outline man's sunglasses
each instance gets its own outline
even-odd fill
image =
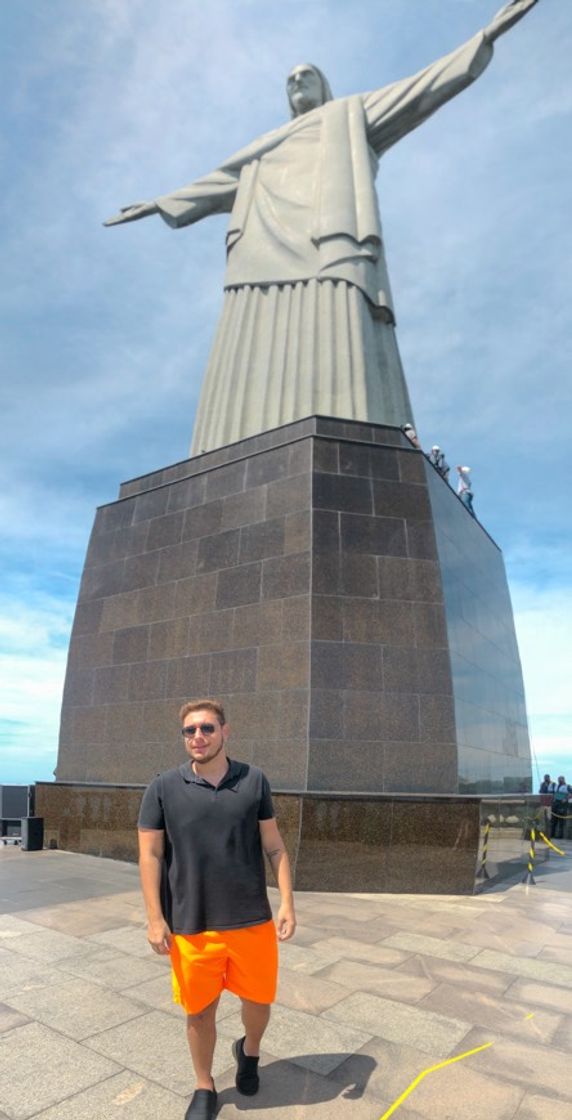
[[[186,738],[194,738],[197,730],[199,730],[204,735],[210,735],[214,733],[216,729],[215,725],[211,723],[203,723],[199,725],[191,725],[181,728],[181,734]]]

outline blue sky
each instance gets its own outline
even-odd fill
[[[111,230],[100,224],[121,206],[167,192],[211,170],[246,142],[287,119],[284,78],[294,64],[310,60],[324,69],[337,96],[371,90],[414,72],[466,40],[494,15],[496,0],[260,0],[81,0],[18,0],[0,13],[0,87],[4,127],[0,138],[1,316],[0,659],[0,783],[51,778],[56,756],[58,722],[69,632],[95,506],[115,499],[119,482],[186,456],[200,383],[221,299],[225,218],[217,217],[176,233],[156,218]],[[450,462],[471,464],[478,515],[505,552],[527,693],[532,741],[541,771],[572,773],[570,501],[569,488],[572,250],[571,221],[572,7],[557,0],[542,0],[526,19],[498,43],[492,63],[479,81],[386,155],[379,169],[378,188],[398,321],[398,338],[423,445],[441,444]]]

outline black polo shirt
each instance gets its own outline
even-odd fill
[[[241,928],[269,921],[272,915],[267,895],[259,821],[273,818],[274,814],[269,783],[261,769],[229,759],[229,770],[217,788],[193,772],[190,761],[155,778],[143,796],[138,823],[141,829],[159,829],[165,831],[165,860],[161,894],[164,915],[172,931],[181,934],[193,934],[205,931]]]

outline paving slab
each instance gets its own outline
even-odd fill
[[[77,979],[64,981],[60,984],[18,994],[5,1000],[6,1005],[30,1018],[49,1026],[75,1040],[80,1041],[116,1025],[139,1017],[147,1010],[136,1002],[96,984]]]
[[[527,1094],[523,1100],[513,1120],[555,1120],[555,1117],[562,1116],[562,1101],[555,1097],[545,1096],[534,1094]]]
[[[324,1011],[319,1017],[361,1027],[372,1035],[392,1041],[406,1043],[415,1047],[436,1060],[447,1057],[452,1050],[471,1029],[471,1022],[442,1015],[370,994],[356,992],[334,1006]]]
[[[463,1049],[470,1049],[492,1040],[493,1045],[474,1056],[471,1060],[474,1069],[478,1072],[521,1085],[528,1090],[545,1092],[567,1102],[572,1102],[572,1070],[570,1054],[557,1050],[553,1046],[545,1047],[534,1042],[524,1042],[507,1039],[500,1035],[476,1029],[463,1041]],[[564,1106],[560,1103],[560,1114],[572,1109],[571,1103]]]
[[[472,959],[473,967],[481,967],[502,972],[556,984],[572,990],[572,967],[542,960],[519,957],[510,954],[484,950]]]
[[[456,961],[467,961],[477,956],[478,948],[436,937],[410,932],[396,933],[384,940],[383,945],[385,947],[408,950],[413,953],[419,953],[444,959]]]
[[[509,975],[477,968],[451,961],[422,955],[415,955],[408,958],[403,964],[398,966],[396,972],[410,975],[425,976],[438,982],[442,981],[459,986],[465,991],[487,991],[495,994],[505,992],[514,981],[513,977]]]
[[[525,1041],[538,1042],[548,1046],[555,1041],[556,1033],[563,1023],[563,1018],[560,1014],[538,1009],[531,1011],[530,1006],[524,1003],[496,997],[488,993],[476,992],[463,992],[457,987],[443,983],[436,988],[418,1004],[420,1008],[433,1010],[444,1015],[460,1017],[464,1013],[473,1024]]]
[[[114,990],[119,990],[156,978],[159,974],[158,968],[164,967],[168,977],[168,966],[158,964],[159,957],[151,959],[145,960],[108,950],[103,950],[99,953],[93,953],[93,943],[87,941],[82,943],[86,953],[83,957],[62,962],[62,969],[69,973],[101,984]]]
[[[4,999],[25,990],[31,990],[62,982],[62,973],[55,966],[39,962],[10,953],[0,956],[0,999]]]
[[[368,964],[364,961],[340,960],[328,966],[319,973],[320,978],[327,979],[354,991],[372,992],[390,999],[415,1004],[431,993],[438,983],[426,977],[409,975],[390,968],[384,968],[374,964]]]
[[[122,1072],[35,1115],[33,1120],[105,1120],[116,1116],[122,1120],[167,1120],[182,1120],[187,1102],[185,1098],[130,1072]]]
[[[367,1030],[351,1024],[345,1019],[334,1021],[275,1004],[264,1038],[264,1050],[275,1057],[282,1057],[315,1073],[326,1075],[347,1059],[352,1052],[361,1048],[371,1037]],[[220,1025],[219,1033],[234,1039],[243,1033],[239,1014],[224,1019]]]
[[[121,1067],[115,1062],[94,1053],[90,1053],[81,1045],[38,1023],[32,1023],[16,1028],[0,1036],[0,1107],[14,1120],[27,1120],[36,1113],[120,1071]]]

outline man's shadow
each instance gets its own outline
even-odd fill
[[[226,1103],[232,1103],[237,1110],[246,1112],[281,1107],[311,1105],[339,1098],[346,1100],[356,1100],[363,1096],[370,1077],[377,1064],[371,1056],[346,1053],[326,1053],[319,1055],[319,1062],[327,1072],[319,1073],[297,1064],[296,1059],[270,1061],[260,1066],[260,1090],[254,1097],[242,1096],[234,1086],[220,1090],[218,1096],[219,1109]],[[351,1071],[344,1077],[343,1064],[351,1058]],[[307,1056],[299,1055],[302,1060]]]

